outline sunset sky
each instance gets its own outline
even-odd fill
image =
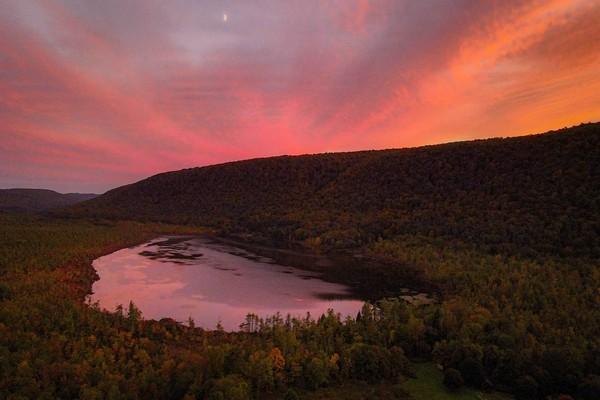
[[[0,187],[41,187],[61,191],[100,192],[164,171],[261,156],[413,146],[484,137],[523,135],[600,119],[600,0],[512,1],[409,0],[163,1],[146,0],[56,1],[1,0],[0,5]]]

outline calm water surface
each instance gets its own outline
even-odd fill
[[[128,306],[130,299],[139,307],[145,319],[157,319],[168,317],[185,322],[191,316],[197,325],[209,329],[214,328],[219,321],[226,330],[237,330],[249,312],[264,317],[279,312],[283,315],[305,316],[307,312],[316,317],[332,308],[343,316],[356,314],[362,306],[362,301],[352,298],[350,289],[343,285],[326,282],[320,279],[318,274],[278,264],[274,260],[231,246],[200,237],[161,237],[139,246],[121,250],[95,260],[93,265],[101,278],[93,284],[92,302],[98,301],[102,308],[113,311],[118,304]]]

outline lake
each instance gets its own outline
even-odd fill
[[[315,318],[331,308],[343,316],[355,316],[364,303],[353,296],[350,287],[322,280],[319,273],[307,271],[278,263],[273,259],[206,237],[186,237],[164,236],[135,247],[123,249],[95,260],[93,264],[100,278],[93,286],[90,301],[99,303],[101,308],[112,311],[121,303],[125,308],[132,300],[146,319],[159,319],[168,317],[185,323],[190,316],[197,326],[212,330],[220,322],[226,331],[237,330],[249,312],[264,317],[278,313],[304,318],[308,311]]]

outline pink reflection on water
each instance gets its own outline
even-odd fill
[[[157,319],[169,317],[183,322],[191,316],[198,326],[211,329],[220,321],[226,330],[237,330],[249,312],[263,317],[277,313],[303,317],[307,312],[316,317],[331,308],[344,316],[356,314],[362,306],[362,301],[347,299],[349,293],[348,288],[342,285],[322,281],[317,274],[277,264],[273,261],[233,247],[212,243],[202,238],[169,238],[163,237],[137,247],[124,249],[95,260],[93,265],[101,278],[93,285],[92,302],[98,301],[102,308],[113,310],[120,304],[127,305],[131,300],[140,308],[145,319]],[[326,301],[318,295],[327,295]]]

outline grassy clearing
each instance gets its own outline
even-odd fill
[[[415,370],[417,375],[417,379],[410,379],[405,383],[403,387],[411,396],[415,400],[509,400],[513,398],[509,396],[498,392],[486,393],[469,388],[464,388],[456,392],[450,392],[443,384],[443,374],[431,363],[420,363],[415,365]]]
[[[411,400],[408,394],[400,384],[396,384],[384,383],[372,385],[362,382],[348,382],[334,387],[326,388],[322,388],[313,392],[308,392],[300,393],[300,398],[306,400],[396,400]]]

